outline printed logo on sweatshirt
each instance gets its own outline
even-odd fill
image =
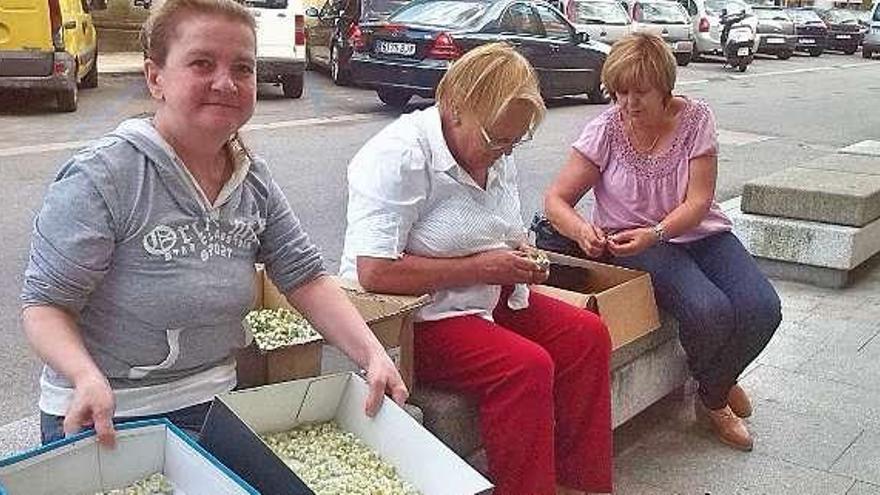
[[[199,256],[202,261],[207,261],[216,256],[230,258],[236,255],[251,255],[254,244],[258,242],[258,237],[266,227],[263,219],[248,221],[237,219],[233,221],[204,219],[199,221],[176,225],[159,224],[143,237],[143,246],[146,252],[155,256],[161,256],[166,261],[181,257]]]

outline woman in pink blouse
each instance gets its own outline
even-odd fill
[[[706,103],[671,94],[675,81],[675,60],[662,38],[638,32],[616,43],[604,64],[602,79],[616,103],[588,123],[575,143],[565,166],[545,194],[545,212],[556,230],[576,242],[589,258],[609,257],[614,264],[650,271],[659,305],[680,321],[680,340],[687,354],[690,371],[699,384],[698,418],[705,419],[723,442],[740,450],[752,450],[753,441],[743,419],[752,413],[751,401],[736,380],[767,344],[782,319],[778,295],[731,230],[731,223],[714,201],[718,150],[714,117]],[[592,188],[596,200],[590,220],[583,219],[573,207]]]

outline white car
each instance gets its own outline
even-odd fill
[[[301,0],[246,0],[245,3],[254,15],[257,25],[257,82],[281,84],[285,96],[289,98],[299,98],[303,95],[304,73],[306,64],[305,13]]]
[[[599,41],[610,45],[632,32],[632,21],[626,10],[618,0],[574,0],[571,9],[571,20],[579,31],[587,32],[592,40]]]
[[[753,32],[757,32],[758,20],[752,9],[748,4],[734,0],[677,0],[685,8],[690,16],[694,33],[694,57],[698,58],[702,54],[721,55],[722,51],[720,42],[722,27],[719,21],[722,9],[727,8],[729,3],[735,3],[737,10],[743,9],[747,14],[747,18],[736,25],[744,24],[750,26]]]
[[[678,2],[666,0],[636,0],[631,6],[631,13],[634,24],[632,29],[636,32],[645,32],[658,35],[666,42],[672,51],[679,66],[686,66],[691,61],[694,43],[691,22],[687,12]]]

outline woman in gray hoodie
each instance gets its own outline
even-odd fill
[[[232,0],[167,0],[150,18],[144,28],[145,68],[149,90],[158,104],[154,118],[126,120],[118,128],[69,159],[50,186],[35,225],[22,296],[24,329],[31,344],[46,364],[41,377],[40,411],[44,444],[93,424],[102,443],[114,444],[113,421],[163,415],[187,430],[199,431],[212,396],[231,390],[236,385],[234,350],[246,344],[242,320],[254,301],[254,262],[264,263],[271,279],[324,336],[366,370],[371,392],[365,409],[374,415],[385,391],[402,404],[408,393],[395,367],[346,296],[326,274],[320,253],[305,233],[263,161],[251,155],[236,133],[253,115],[256,100],[255,23],[248,10]]]

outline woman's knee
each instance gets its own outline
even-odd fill
[[[766,291],[749,301],[743,304],[741,310],[742,318],[752,330],[768,336],[772,335],[781,323],[782,319],[781,302],[776,292],[772,290]]]
[[[572,326],[573,339],[576,339],[577,348],[582,349],[591,353],[599,353],[603,355],[610,355],[612,348],[612,339],[609,329],[602,319],[597,315],[588,311],[581,311],[577,317],[577,321]]]
[[[538,345],[534,345],[522,348],[515,356],[514,374],[513,372],[514,379],[522,383],[528,383],[532,386],[537,387],[548,386],[552,388],[553,379],[555,371],[555,365],[553,359],[547,351]]]

